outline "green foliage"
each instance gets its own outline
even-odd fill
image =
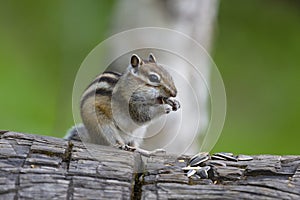
[[[231,151],[258,154],[262,153],[277,154],[299,154],[299,144],[300,136],[298,127],[300,115],[300,95],[299,90],[300,76],[300,36],[300,17],[299,12],[300,4],[296,1],[240,1],[236,0],[228,2],[222,1],[219,12],[218,23],[215,45],[214,59],[222,74],[226,89],[228,104],[227,120],[222,134],[214,151],[227,150]]]
[[[69,1],[2,1],[0,8],[0,86],[1,95],[0,112],[0,129],[6,129],[24,132],[39,133],[56,136],[62,136],[73,123],[71,104],[72,88],[76,73],[81,63],[87,54],[100,42],[108,36],[108,27],[113,1],[92,1],[86,2],[69,0]]]

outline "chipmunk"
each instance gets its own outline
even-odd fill
[[[148,124],[152,120],[172,111],[177,111],[180,107],[180,102],[170,97],[176,97],[177,90],[171,76],[162,66],[157,63],[153,54],[150,54],[148,60],[142,60],[137,55],[133,54],[130,59],[130,63],[125,73],[121,74],[117,72],[109,71],[104,72],[98,76],[91,83],[83,93],[81,100],[80,108],[83,124],[77,125],[67,134],[66,139],[72,139],[76,138],[79,132],[87,142],[116,147],[127,150],[138,151],[143,154],[148,154],[149,152],[139,148],[145,133],[143,127]]]

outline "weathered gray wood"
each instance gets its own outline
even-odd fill
[[[178,157],[173,155],[156,155],[149,158],[142,158],[139,154],[120,150],[110,147],[92,145],[87,148],[80,142],[74,141],[67,141],[57,138],[4,131],[0,131],[0,199],[164,199],[168,198],[181,199],[300,199],[300,156],[283,156],[261,155],[256,156],[250,161],[221,161],[228,166],[213,167],[209,179],[188,178],[182,169],[186,164],[189,156]]]
[[[228,165],[225,167],[219,167],[214,169],[214,178],[210,179],[202,179],[198,180],[188,179],[181,171],[182,164],[170,159],[163,158],[153,160],[153,163],[161,162],[154,167],[149,164],[150,168],[144,178],[142,199],[163,199],[167,198],[186,199],[274,199],[300,199],[300,183],[299,179],[300,167],[300,156],[282,156],[261,155],[254,156],[254,160],[237,162],[227,161],[221,161]],[[151,158],[147,161],[151,164]],[[154,168],[160,166],[157,170]]]

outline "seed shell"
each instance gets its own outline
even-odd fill
[[[210,158],[209,154],[206,152],[202,152],[200,153],[199,153],[195,155],[189,160],[188,165],[193,166],[197,166],[206,161]]]
[[[206,179],[208,178],[208,171],[212,168],[210,166],[207,166],[203,167],[200,169],[196,171],[196,174],[200,176],[201,178]]]
[[[236,157],[234,157],[232,153],[227,153],[221,152],[223,153],[215,153],[214,156],[217,156],[222,157],[229,161],[238,161]]]
[[[189,170],[187,173],[187,177],[190,177],[196,173],[197,171],[193,169]]]
[[[226,160],[226,158],[220,156],[214,155],[213,155],[210,157],[214,160]]]
[[[238,155],[237,158],[238,161],[248,161],[253,160],[253,157],[246,155]]]

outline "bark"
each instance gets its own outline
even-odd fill
[[[0,199],[164,199],[168,198],[181,199],[300,199],[300,156],[256,155],[252,161],[224,161],[228,166],[214,168],[209,179],[197,179],[188,178],[181,168],[186,166],[186,162],[191,157],[183,155],[179,158],[173,155],[155,155],[149,158],[143,158],[138,154],[104,146],[94,146],[94,155],[79,141],[67,141],[57,138],[20,133],[5,131],[0,131]]]

